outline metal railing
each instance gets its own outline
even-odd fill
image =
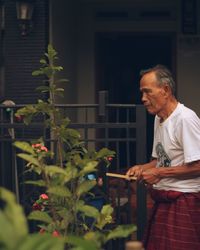
[[[107,103],[107,92],[101,92],[99,96],[99,104],[79,104],[57,105],[64,116],[70,117],[71,120],[70,127],[77,129],[80,133],[87,148],[94,148],[98,150],[104,146],[116,152],[116,156],[112,162],[109,171],[112,172],[123,173],[132,165],[145,162],[146,158],[146,112],[143,106],[139,105],[115,104],[111,104]],[[16,157],[16,153],[12,144],[15,140],[30,141],[42,137],[47,143],[51,142],[49,131],[44,125],[44,118],[40,117],[35,120],[28,126],[24,125],[23,121],[17,119],[14,115],[15,111],[25,105],[15,105],[1,104],[0,107],[0,166],[0,185],[8,188],[12,190],[19,196],[18,198],[28,212],[30,204],[30,197],[34,198],[36,190],[28,188],[24,183],[27,177],[24,174],[24,162]],[[146,221],[146,191],[144,185],[138,185],[124,181],[125,182],[105,177],[103,189],[108,198],[115,208],[115,220],[117,224],[137,223],[137,238],[140,240],[143,234]],[[116,245],[115,249],[118,249]]]

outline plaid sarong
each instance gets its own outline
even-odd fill
[[[143,242],[145,250],[200,250],[200,193],[184,193],[173,191],[165,191],[150,189],[150,193],[152,198],[155,202],[152,211],[147,228]]]

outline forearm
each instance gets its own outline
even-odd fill
[[[157,159],[154,159],[152,160],[148,163],[140,165],[143,170],[143,171],[151,169],[156,167]]]
[[[138,178],[138,180],[140,179],[142,172],[146,171],[150,169],[154,169],[153,168],[155,169],[157,160],[155,159],[154,159],[148,163],[145,164],[135,165],[133,167],[129,168],[129,169],[126,173],[126,175],[130,176],[134,176]]]
[[[158,175],[161,179],[164,178],[169,178],[169,177],[181,179],[185,179],[194,178],[200,176],[200,161],[197,161],[195,162],[181,166],[171,167],[167,168],[163,167],[157,169],[158,171]]]

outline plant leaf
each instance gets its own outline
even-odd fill
[[[47,223],[51,223],[52,221],[52,219],[46,212],[42,211],[33,211],[29,214],[28,219],[33,220],[41,221]]]
[[[77,188],[76,193],[79,198],[82,194],[89,192],[87,191],[89,191],[96,185],[96,181],[94,180],[89,180],[82,182]]]
[[[40,58],[40,63],[43,64],[47,64],[47,63],[46,59],[42,58],[41,60]]]
[[[51,89],[47,86],[41,86],[35,89],[38,91],[45,92],[49,92],[50,90]]]
[[[85,238],[69,235],[67,237],[67,242],[72,245],[78,247],[74,249],[85,250],[98,250],[100,249],[96,246],[95,242],[84,239]]]
[[[45,170],[46,174],[51,175],[49,176],[53,176],[55,174],[61,174],[65,176],[66,174],[67,176],[66,170],[58,166],[54,165],[49,165],[47,166],[46,166]]]
[[[59,92],[64,92],[64,89],[62,88],[56,88],[56,90],[54,91]]]
[[[57,54],[56,50],[55,50],[51,44],[49,44],[47,49],[48,53],[47,55],[49,58],[50,59],[54,59]]]
[[[26,218],[23,211],[22,207],[18,204],[16,202],[14,194],[4,188],[0,188],[0,199],[4,201],[5,205],[4,210],[0,210],[0,242],[4,244],[9,248],[7,249],[15,249],[15,244],[19,242],[22,239],[28,234],[28,228]],[[12,240],[10,240],[11,238],[12,236]]]
[[[123,238],[127,237],[132,233],[137,230],[137,227],[134,225],[120,225],[108,233],[107,237],[106,238],[107,241],[111,239],[120,238],[124,237]]]
[[[36,76],[43,75],[43,72],[40,70],[36,70],[32,72],[32,76]]]
[[[104,242],[105,242],[105,235],[100,232],[96,231],[89,231],[91,232],[87,232],[84,236],[84,237],[86,240],[95,242],[97,246],[101,249],[101,243]]]
[[[29,143],[25,142],[24,142],[17,141],[13,143],[14,146],[22,150],[23,151],[27,152],[28,153],[33,154],[34,152],[33,148],[32,147]]]
[[[60,79],[55,82],[57,83],[65,83],[70,81],[67,79]]]
[[[105,205],[104,205],[101,210],[101,213],[105,215],[111,215],[113,212],[113,207],[109,204]]]
[[[98,170],[96,169],[98,162],[96,161],[89,161],[79,173],[80,176],[82,176],[88,173],[95,172]]]
[[[25,184],[35,185],[36,186],[45,187],[46,185],[44,181],[42,180],[38,180],[34,181],[28,180],[29,181],[25,181]]]
[[[97,158],[103,158],[109,156],[114,156],[115,154],[115,152],[110,150],[106,148],[103,148],[97,152]]]
[[[28,237],[27,237],[21,242],[16,247],[15,245],[15,250],[64,250],[64,240],[61,239],[63,238],[56,238],[49,234],[42,234],[44,235],[38,234],[33,234]]]
[[[105,205],[104,205],[101,210],[99,217],[97,218],[97,222],[95,226],[101,230],[102,230],[105,225],[108,224],[112,223],[112,219],[113,207],[109,204]]]
[[[35,158],[31,155],[25,154],[26,153],[21,153],[17,155],[19,156],[19,157],[25,160],[31,164],[32,164],[36,166],[40,167],[40,162]]]
[[[57,186],[52,187],[48,188],[47,192],[58,196],[65,197],[71,197],[72,194],[71,193],[67,187]]]
[[[79,204],[77,207],[77,209],[85,214],[86,216],[91,217],[96,219],[99,215],[99,213],[98,209],[92,206],[83,204]]]

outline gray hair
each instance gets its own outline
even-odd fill
[[[159,85],[162,86],[164,86],[166,83],[170,88],[172,93],[174,96],[175,90],[175,82],[173,78],[172,74],[169,69],[165,66],[163,65],[159,65],[159,64],[151,68],[145,70],[141,70],[140,73],[140,75],[141,77],[146,74],[151,72],[155,72],[156,77]]]

